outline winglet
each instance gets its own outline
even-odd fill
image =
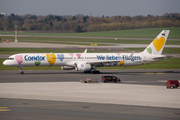
[[[134,52],[134,50],[130,55],[127,60],[131,60],[133,56]]]
[[[87,49],[84,49],[86,50],[82,53],[87,53]]]

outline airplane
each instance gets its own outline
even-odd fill
[[[74,69],[78,71],[82,71],[86,73],[99,73],[99,72],[96,67],[113,66],[124,66],[124,67],[128,66],[141,65],[150,63],[162,60],[169,58],[169,56],[163,55],[162,54],[163,49],[165,45],[167,38],[169,34],[170,30],[162,30],[161,32],[142,52],[138,53],[134,53],[134,51],[131,53],[87,53],[87,49],[82,53],[24,53],[16,54],[12,55],[3,62],[4,65],[11,66],[16,66],[20,68],[20,74],[24,74],[23,69],[24,66],[61,66],[62,70],[70,70]]]

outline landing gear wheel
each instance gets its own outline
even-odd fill
[[[20,74],[24,75],[22,74],[24,74],[23,69],[22,71],[23,67],[24,66],[19,66],[17,67],[21,69],[20,72]]]
[[[84,73],[91,73],[91,69],[90,71],[84,71]]]
[[[24,72],[22,70],[20,74],[24,74]]]
[[[97,66],[93,66],[93,70],[92,73],[95,74],[99,74],[101,72],[97,70]]]

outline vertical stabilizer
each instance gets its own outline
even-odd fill
[[[151,43],[143,52],[143,53],[147,55],[148,54],[153,55],[151,54],[161,55],[162,52],[164,48],[167,38],[169,34],[170,30],[163,30]]]

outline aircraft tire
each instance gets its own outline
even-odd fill
[[[99,71],[92,71],[93,74],[99,74],[101,72]]]
[[[22,70],[21,74],[23,75],[24,73]]]
[[[91,73],[91,69],[90,71],[84,71],[84,73]]]

